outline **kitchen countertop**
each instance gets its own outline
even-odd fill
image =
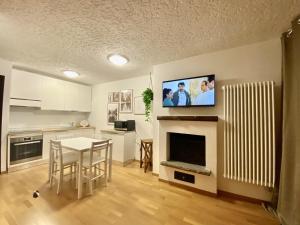
[[[134,132],[136,131],[126,131],[111,129],[103,129],[99,131],[102,131],[100,132],[111,133],[118,134],[122,134]]]
[[[26,129],[22,130],[10,131],[8,133],[9,136],[17,135],[31,133],[37,133],[52,132],[56,132],[72,130],[85,129],[95,129],[95,127],[89,126],[87,127],[64,127],[50,128],[32,129]]]

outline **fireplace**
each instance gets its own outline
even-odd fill
[[[205,167],[206,165],[206,161],[205,136],[201,135],[188,134],[168,132],[167,138],[168,136],[169,157],[169,161],[175,161],[198,165]]]
[[[158,143],[159,155],[159,179],[204,191],[216,194],[217,192],[217,126],[218,128],[217,120],[210,120],[211,118],[200,116],[175,117],[169,116],[160,118],[159,123]]]

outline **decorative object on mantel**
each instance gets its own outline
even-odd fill
[[[146,111],[144,102],[143,101],[143,96],[136,96],[138,97],[134,97],[134,114],[137,115],[145,115],[145,111]]]
[[[120,101],[120,92],[109,92],[108,95],[108,103],[119,103]]]
[[[218,116],[157,116],[157,120],[171,120],[188,121],[200,121],[217,122],[218,120]]]
[[[150,115],[151,113],[153,98],[153,91],[151,72],[150,74],[150,85],[149,85],[150,87],[145,90],[142,94],[144,103],[145,105],[145,113],[146,117],[145,121],[149,122],[151,119]]]
[[[88,127],[89,126],[89,122],[87,120],[83,120],[80,122],[80,126],[83,127]]]
[[[116,120],[118,120],[119,114],[119,104],[117,103],[109,103],[107,106],[107,121],[109,125],[113,125]]]
[[[124,90],[120,91],[120,113],[132,113],[132,108],[133,108],[132,104],[133,94],[133,90],[131,89],[127,89],[129,90]]]

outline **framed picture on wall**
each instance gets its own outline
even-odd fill
[[[114,123],[117,119],[118,121],[119,115],[119,104],[117,103],[108,103],[107,106],[107,121],[109,125],[115,124]]]
[[[135,97],[134,98],[134,114],[137,115],[145,115],[145,105],[143,101],[143,97],[141,96],[137,96]]]
[[[131,89],[127,89],[129,90],[124,90],[120,91],[120,113],[132,113],[133,105],[133,90]]]
[[[108,95],[108,103],[119,103],[120,101],[120,92],[109,92]]]

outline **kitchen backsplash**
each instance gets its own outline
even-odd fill
[[[53,128],[60,127],[67,127],[72,126],[72,123],[77,123],[83,120],[88,118],[89,113],[72,112],[50,111],[42,111],[38,109],[33,108],[19,107],[10,107],[9,124],[9,130],[14,131],[25,129]]]

